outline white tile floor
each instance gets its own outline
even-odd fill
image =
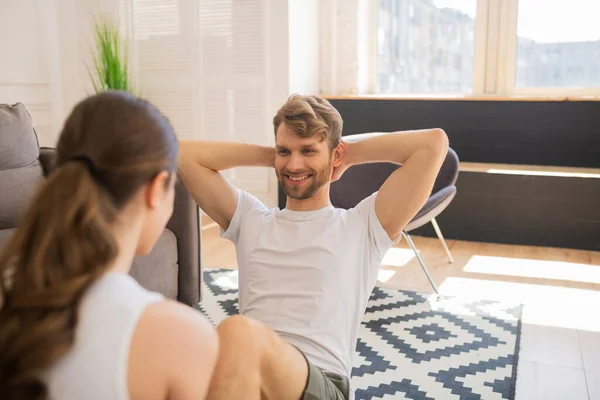
[[[583,363],[578,335],[577,331],[572,329],[536,325],[525,323],[522,326],[522,336],[520,348],[519,359],[521,361],[578,369],[583,369]]]
[[[518,368],[519,379],[517,382],[516,399],[535,399],[588,400],[588,395],[584,370],[525,361],[520,361]]]
[[[556,286],[474,280],[458,278],[450,278],[440,286],[440,293],[450,295],[456,295],[468,293],[476,297],[515,301],[523,303],[522,331],[517,373],[516,400],[600,400],[600,291]]]
[[[600,400],[600,311],[600,292],[556,287],[557,293],[551,288],[543,295],[537,291],[538,298],[525,291],[509,290],[502,293],[489,290],[486,297],[521,301],[524,305],[522,323],[522,331],[517,373],[516,400]],[[451,294],[455,288],[449,286],[440,288],[442,293]]]
[[[585,370],[586,377],[586,381],[588,390],[589,398],[591,400],[600,400],[600,369],[595,370]]]
[[[580,302],[576,294],[579,290],[574,289],[573,295],[560,301],[531,301],[525,304],[524,309],[517,381],[516,400],[561,400],[565,399],[600,400],[600,330],[598,326],[600,322],[600,299],[590,303]],[[586,297],[590,293],[582,293],[582,297]]]
[[[559,400],[567,399],[571,400],[588,399],[600,400],[600,345],[600,333],[559,327],[532,325],[525,323],[523,325],[518,366],[516,400]]]
[[[578,333],[584,367],[587,370],[595,370],[600,371],[600,332],[597,331],[593,332],[580,330]],[[596,310],[596,317],[598,317],[600,310]]]

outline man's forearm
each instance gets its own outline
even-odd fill
[[[447,137],[444,131],[440,129],[430,129],[426,130],[408,131],[376,134],[376,136],[361,140],[346,142],[346,157],[345,162],[349,165],[353,165],[376,162],[389,162],[398,164],[402,164],[410,157],[416,153],[422,151],[427,151],[438,153],[447,151],[448,141]]]
[[[275,153],[275,149],[272,147],[241,143],[231,142],[199,141],[188,140],[180,142],[180,157],[182,162],[192,161],[212,170],[219,171],[241,166],[260,166],[271,167],[274,165]]]

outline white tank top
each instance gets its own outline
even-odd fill
[[[148,291],[142,287],[129,275],[122,273],[108,272],[96,281],[86,292],[81,303],[74,345],[68,354],[57,362],[46,372],[44,379],[49,389],[49,398],[64,400],[129,400],[129,393],[127,381],[129,352],[135,328],[144,309],[150,304],[164,299],[162,295]]]

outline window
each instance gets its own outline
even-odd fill
[[[516,88],[567,88],[600,87],[600,78],[595,73],[595,69],[600,67],[600,24],[597,19],[600,14],[600,2],[585,0],[570,0],[566,2],[557,2],[538,0],[519,0],[518,7],[516,74]]]
[[[372,90],[384,94],[407,94],[498,95],[502,96],[521,95],[600,95],[600,0],[572,0],[566,1],[526,0],[380,0],[377,11],[377,54],[373,53],[374,66],[371,70]]]
[[[475,12],[477,0],[392,0],[380,3],[379,16],[379,30],[378,37],[384,38],[384,43],[379,45],[377,86],[380,93],[466,93],[472,92],[474,44]]]

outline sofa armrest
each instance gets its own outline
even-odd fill
[[[56,149],[45,147],[40,148],[40,154],[39,159],[42,166],[44,172],[44,176],[48,176],[54,168],[56,159]]]
[[[184,303],[196,307],[200,299],[201,281],[202,277],[201,266],[199,213],[198,208],[184,184],[178,179],[175,186],[175,198],[173,215],[168,222],[167,229],[173,232],[177,240],[178,266],[178,300]],[[49,175],[55,167],[56,149],[43,147],[40,152],[40,160],[45,176]]]
[[[179,269],[178,280],[178,300],[195,308],[200,300],[200,295],[202,275],[200,245],[201,234],[199,218],[199,211],[197,205],[180,179],[177,179],[175,186],[175,201],[173,214],[167,225],[167,229],[171,230],[175,235],[177,239],[178,265]]]

